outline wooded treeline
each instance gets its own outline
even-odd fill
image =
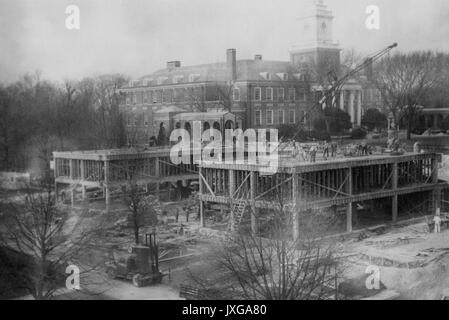
[[[13,171],[30,171],[37,175],[43,175],[49,167],[52,151],[101,149],[122,147],[126,141],[125,129],[119,110],[119,102],[121,98],[116,89],[120,87],[128,81],[123,75],[107,75],[85,78],[79,81],[66,81],[58,83],[51,82],[42,79],[39,72],[21,77],[17,82],[6,84],[0,84],[0,170]]]

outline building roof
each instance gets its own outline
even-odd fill
[[[219,63],[206,64],[193,66],[177,67],[162,69],[140,78],[136,86],[147,86],[164,85],[180,83],[211,82],[224,82],[228,81],[227,64],[223,62]],[[287,80],[295,80],[300,74],[299,69],[287,61],[275,61],[255,60],[236,60],[237,77],[237,81],[262,81],[266,80],[279,81],[283,81],[283,74],[287,74]],[[265,77],[269,74],[270,78]],[[176,83],[174,80],[176,77]]]

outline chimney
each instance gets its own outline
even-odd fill
[[[261,54],[257,54],[254,56],[254,60],[258,61],[262,60],[262,55]]]
[[[172,69],[181,67],[181,62],[179,61],[171,61],[167,62],[167,69],[172,70]]]
[[[228,80],[233,81],[234,81],[237,79],[237,75],[236,56],[236,49],[228,49],[227,52],[227,70]]]

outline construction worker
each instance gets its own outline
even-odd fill
[[[316,156],[318,149],[317,151],[317,147],[316,145],[312,145],[312,146],[309,151],[310,158],[310,162],[315,163],[316,161]]]
[[[324,144],[323,153],[323,157],[326,161],[329,156],[329,151],[330,147],[328,142],[326,141]]]
[[[437,208],[436,210],[436,214],[433,220],[434,222],[434,233],[440,233],[441,231],[441,221],[440,212],[440,208]]]
[[[335,158],[337,155],[337,149],[338,147],[336,142],[332,142],[331,145],[331,154],[332,158]]]
[[[418,141],[414,143],[413,148],[413,152],[417,154],[420,153],[420,148],[419,143]]]

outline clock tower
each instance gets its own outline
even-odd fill
[[[323,0],[315,0],[310,3],[310,7],[305,9],[305,13],[299,20],[299,41],[290,51],[291,62],[295,65],[313,64],[319,73],[323,73],[327,74],[331,71],[339,73],[340,69],[340,51],[339,44],[333,41],[333,21],[334,17],[331,10],[323,3]]]

